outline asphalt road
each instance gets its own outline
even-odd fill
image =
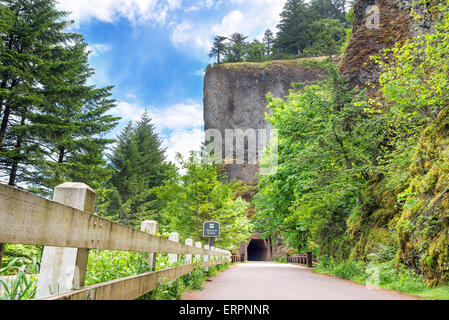
[[[407,300],[416,298],[386,290],[378,289],[371,289],[366,286],[328,276],[316,274],[306,268],[297,265],[266,262],[250,262],[237,264],[207,281],[202,291],[187,293],[182,300]]]

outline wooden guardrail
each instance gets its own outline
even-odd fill
[[[231,261],[231,253],[227,251],[202,245],[198,241],[194,247],[192,239],[187,239],[185,245],[178,242],[179,237],[175,232],[168,240],[157,236],[157,224],[150,230],[145,230],[143,222],[142,228],[145,232],[104,219],[94,214],[96,193],[86,185],[75,183],[68,183],[55,188],[52,201],[0,183],[0,243],[28,244],[45,246],[41,264],[38,287],[44,288],[42,292],[57,288],[56,294],[37,298],[50,300],[59,299],[134,299],[155,289],[162,279],[174,280],[193,271],[193,259],[203,262],[203,268]],[[178,255],[185,255],[187,264],[181,266],[107,282],[84,288],[84,283],[89,249],[100,249],[122,251],[133,251],[147,253],[147,260],[152,267],[156,253],[168,253],[170,262],[178,262]]]
[[[244,261],[243,255],[239,253],[235,254],[233,254],[231,255],[231,259],[232,263],[235,263]]]
[[[307,267],[312,268],[314,262],[317,263],[318,261],[313,257],[312,252],[307,252],[306,254],[302,254],[292,255],[287,254],[287,263],[299,264],[303,265],[307,265]]]

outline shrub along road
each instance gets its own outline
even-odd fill
[[[371,289],[365,286],[350,281],[338,279],[329,276],[317,274],[306,268],[297,265],[266,262],[248,262],[234,265],[226,271],[212,278],[205,285],[203,291],[187,293],[182,300],[399,300],[418,299],[413,297],[382,289]]]

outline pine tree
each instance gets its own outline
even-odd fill
[[[110,197],[106,202],[101,204],[103,208],[102,215],[110,217],[114,216],[114,212],[118,212],[115,216],[117,221],[128,225],[137,227],[141,221],[149,219],[154,219],[157,215],[160,208],[156,197],[152,191],[153,188],[161,185],[167,179],[167,171],[172,170],[171,165],[164,163],[165,159],[165,150],[162,146],[162,142],[156,133],[149,114],[145,112],[136,124],[129,122],[119,135],[117,139],[117,143],[110,158],[111,166],[115,173],[108,184]]]
[[[312,14],[307,5],[303,0],[287,0],[282,11],[280,24],[277,26],[279,30],[277,34],[275,45],[280,51],[293,54],[297,54],[299,53],[310,44],[311,40],[308,30],[311,22],[313,21]]]
[[[269,29],[267,29],[264,34],[263,43],[266,49],[266,53],[269,57],[272,53],[272,48],[274,40],[274,36],[273,32]]]
[[[209,54],[209,58],[213,58],[216,57],[217,59],[217,63],[220,64],[226,55],[227,46],[225,40],[226,42],[227,38],[222,36],[216,36],[214,40],[213,46]]]
[[[253,40],[253,42],[249,45],[248,46],[248,54],[247,61],[254,62],[258,62],[263,61],[264,57],[264,55],[267,49],[266,48],[261,42],[257,40]]]
[[[314,12],[316,20],[329,19],[337,19],[342,22],[346,22],[346,14],[345,10],[346,0],[312,0],[310,3],[310,9]]]
[[[247,43],[246,41],[248,37],[240,33],[234,33],[230,36],[229,41],[230,39],[230,44],[228,48],[228,56],[227,61],[230,62],[239,62],[243,61],[243,59],[247,50]]]
[[[277,28],[279,29],[275,43],[275,48],[284,53],[291,54],[296,54],[303,53],[305,49],[314,46],[315,42],[320,41],[318,35],[322,32],[321,28],[317,28],[315,22],[323,20],[338,20],[345,23],[345,0],[313,0],[309,5],[302,0],[287,0],[285,5],[281,14],[281,21]],[[340,38],[335,40],[340,41]]]
[[[1,171],[9,175],[9,184],[14,186],[20,181],[32,186],[32,191],[46,193],[57,184],[68,180],[85,182],[93,186],[103,184],[107,177],[102,153],[111,141],[101,137],[116,125],[118,119],[105,114],[116,105],[110,97],[110,87],[97,89],[86,84],[93,72],[88,65],[87,45],[80,34],[65,31],[70,24],[66,19],[67,13],[55,10],[55,1],[39,0],[10,0],[1,2],[1,22],[2,33],[0,69],[0,110],[2,114],[0,130],[0,159]]]

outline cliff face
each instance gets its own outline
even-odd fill
[[[266,96],[270,92],[276,97],[284,98],[288,95],[292,82],[307,83],[324,79],[326,72],[309,66],[301,60],[275,61],[263,63],[243,63],[223,64],[212,67],[206,72],[204,83],[204,113],[205,129],[218,129],[224,138],[225,129],[266,129],[270,126],[265,119],[265,115],[268,111]],[[226,172],[229,180],[236,179],[249,182],[254,178],[258,170],[258,166],[250,164],[242,165],[226,165]]]
[[[370,255],[388,255],[395,251],[397,262],[404,264],[422,274],[432,286],[449,282],[449,221],[447,213],[449,209],[448,188],[449,175],[444,165],[449,149],[449,108],[444,108],[438,116],[422,133],[407,174],[407,180],[393,190],[387,177],[374,181],[362,192],[366,204],[363,209],[364,213],[361,217],[348,219],[348,234],[352,244],[351,257],[357,259],[368,259]],[[352,86],[364,87],[368,84],[376,84],[379,76],[379,70],[369,56],[381,54],[383,49],[390,48],[420,34],[433,32],[434,26],[430,2],[427,9],[422,5],[414,9],[419,19],[411,19],[413,1],[409,0],[356,0],[353,37],[347,49],[341,68],[342,73],[348,75]],[[366,8],[376,4],[380,10],[380,29],[366,29]],[[376,86],[370,87],[371,94],[376,94]],[[390,248],[396,249],[389,252]]]
[[[415,22],[411,17],[411,11],[414,0],[356,0],[354,6],[354,13],[353,36],[346,50],[344,58],[341,67],[341,72],[349,76],[350,83],[352,87],[358,86],[362,88],[366,86],[366,83],[375,84],[379,77],[379,70],[376,64],[371,60],[370,56],[379,56],[383,49],[391,48],[417,35],[431,31],[433,25],[430,18],[426,18]],[[425,7],[416,7],[417,14],[424,16]],[[374,5],[379,9],[378,14],[379,19],[376,22],[375,12],[371,10]],[[379,23],[378,28],[373,25],[378,21]]]

